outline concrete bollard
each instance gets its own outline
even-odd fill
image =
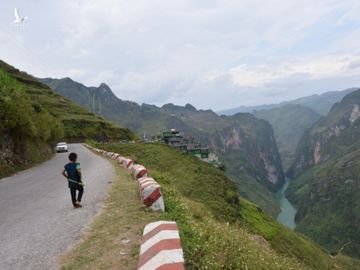
[[[121,156],[120,155],[117,159],[118,162],[121,166],[122,164],[125,159],[125,157]]]
[[[140,253],[138,266],[138,270],[185,270],[183,253],[178,228],[176,222],[168,221],[159,221],[146,225],[144,229],[142,243],[140,249]]]
[[[145,177],[138,179],[140,197],[144,205],[145,205],[152,210],[155,211],[165,212],[165,207],[164,202],[161,191],[161,187],[153,178],[149,177]]]
[[[128,169],[132,169],[131,168],[134,163],[134,161],[130,159],[125,158],[122,163],[123,167]]]
[[[110,157],[114,160],[116,160],[118,158],[119,154],[117,153],[115,153]]]
[[[148,172],[146,168],[144,166],[137,164],[132,166],[132,174],[135,179],[136,180],[143,177],[147,176],[147,172]]]

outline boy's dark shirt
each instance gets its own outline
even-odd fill
[[[81,181],[80,177],[77,170],[81,169],[80,168],[80,163],[74,163],[70,162],[64,166],[64,168],[67,173],[68,179],[75,181],[80,183]],[[79,184],[69,181],[68,182],[68,187],[71,188],[78,188],[79,186]]]

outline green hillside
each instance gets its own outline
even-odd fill
[[[101,117],[97,116],[60,95],[54,92],[48,87],[29,75],[1,61],[0,62],[0,68],[17,81],[22,84],[26,93],[32,100],[40,105],[43,109],[48,111],[53,117],[61,121],[64,127],[64,137],[68,139],[81,139],[92,138],[100,140],[123,140],[133,139],[134,137],[133,133],[129,130],[112,124]]]
[[[320,115],[311,109],[300,105],[292,104],[288,104],[280,107],[266,110],[257,110],[252,113],[258,118],[267,120],[272,126],[274,130],[274,133],[281,157],[284,170],[286,170],[292,163],[294,158],[296,147],[301,137],[307,129],[309,129],[320,117]]]
[[[195,158],[163,145],[153,144],[94,144],[99,148],[120,153],[125,156],[132,158],[149,169],[151,175],[162,185],[167,212],[162,218],[176,220],[179,226],[188,269],[334,269],[360,269],[359,262],[346,257],[340,256],[332,258],[321,248],[305,237],[286,228],[265,214],[254,204],[238,198],[235,185],[223,172]]]
[[[360,149],[345,155],[338,159],[333,159],[312,168],[297,178],[288,190],[289,198],[298,208],[298,212],[296,216],[297,230],[309,236],[320,244],[326,247],[335,254],[344,246],[341,253],[360,258],[360,232],[359,228],[360,220],[360,190],[359,186],[360,164]]]
[[[59,140],[78,140],[92,139],[103,141],[133,140],[134,135],[130,130],[114,125],[100,117],[93,114],[60,95],[54,92],[47,86],[39,82],[31,76],[9,65],[4,62],[0,61],[0,148],[1,152],[0,161],[0,177],[8,175],[18,170],[42,161],[50,156],[55,142]]]
[[[32,100],[25,90],[24,85],[14,79],[0,68],[0,145],[1,154],[0,159],[0,178],[10,174],[31,164],[41,162],[52,154],[50,146],[51,142],[63,136],[63,127],[61,122],[56,119],[46,110],[40,105]]]

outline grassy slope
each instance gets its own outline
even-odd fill
[[[306,238],[284,227],[266,215],[253,204],[244,200],[238,200],[235,185],[220,171],[192,157],[187,156],[175,150],[162,145],[145,144],[111,144],[101,145],[97,144],[99,148],[114,151],[135,159],[138,163],[143,164],[149,169],[151,174],[163,187],[167,210],[165,217],[176,220],[180,227],[184,250],[189,269],[232,269],[337,269],[334,265],[340,266],[346,270],[345,263],[353,264],[349,258],[340,258],[346,262],[332,260],[325,251]],[[347,269],[357,269],[353,265]],[[262,236],[254,236],[252,232]],[[269,240],[264,242],[263,238]]]

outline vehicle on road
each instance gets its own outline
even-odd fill
[[[62,152],[68,152],[68,146],[66,142],[59,142],[56,147],[56,151],[57,153]]]

